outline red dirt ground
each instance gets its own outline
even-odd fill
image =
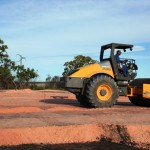
[[[102,141],[109,141],[117,143],[123,143],[128,146],[141,148],[150,149],[150,108],[144,107],[140,107],[132,105],[129,101],[127,97],[120,97],[118,101],[117,105],[111,108],[101,108],[91,109],[82,107],[76,100],[74,95],[70,93],[65,91],[48,90],[36,91],[27,90],[18,90],[0,91],[0,145],[2,146],[26,144],[40,144],[40,143],[53,145],[58,144],[62,144],[83,143],[80,146],[84,143],[89,143]]]

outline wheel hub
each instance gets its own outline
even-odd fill
[[[105,96],[106,94],[107,93],[105,89],[102,89],[100,92],[101,97],[102,96]]]
[[[112,95],[112,91],[111,87],[107,84],[104,84],[100,85],[97,89],[97,96],[99,100],[104,101],[108,101]]]

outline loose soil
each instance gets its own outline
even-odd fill
[[[139,149],[150,149],[150,108],[146,107],[141,107],[135,106],[131,104],[127,97],[120,97],[117,104],[111,108],[101,108],[91,109],[83,107],[76,100],[74,95],[66,91],[50,90],[33,91],[28,89],[24,90],[12,90],[0,91],[0,149],[13,149],[11,150],[20,149],[64,149],[75,149],[89,149],[87,150],[96,149]]]

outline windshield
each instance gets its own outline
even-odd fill
[[[104,49],[103,59],[107,59],[110,58],[111,53],[111,49],[110,48],[105,50]]]

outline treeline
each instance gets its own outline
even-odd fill
[[[61,85],[61,82],[59,81],[51,81],[49,82],[29,82],[28,87],[29,88],[34,90],[38,90],[51,89],[60,89],[58,90],[63,89]]]
[[[28,86],[29,81],[38,77],[37,71],[33,70],[35,69],[25,68],[25,66],[23,65],[16,65],[14,61],[11,60],[7,52],[8,46],[4,44],[4,42],[1,38],[0,41],[0,89],[20,89],[24,88]]]

